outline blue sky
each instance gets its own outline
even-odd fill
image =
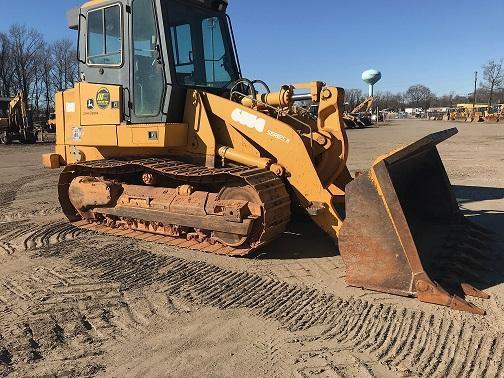
[[[287,83],[321,80],[339,86],[366,90],[366,86],[360,79],[361,71],[370,68],[382,70],[383,80],[375,86],[377,90],[404,91],[410,84],[423,83],[439,95],[453,91],[462,95],[471,91],[474,72],[490,59],[504,58],[503,18],[504,14],[504,0],[315,0],[309,1],[287,0],[230,0],[229,12],[233,21],[242,67],[246,77],[263,79],[274,87]],[[82,2],[74,0],[19,0],[9,3],[9,13],[0,13],[0,31],[6,31],[11,23],[23,23],[38,29],[50,40],[64,37],[75,38],[75,32],[66,29],[65,11]]]

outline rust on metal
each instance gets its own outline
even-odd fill
[[[290,199],[282,180],[272,172],[264,169],[241,167],[212,169],[172,160],[167,158],[151,158],[136,160],[107,160],[86,162],[68,166],[60,176],[59,191],[60,202],[66,216],[79,227],[120,236],[129,237],[215,253],[243,256],[274,239],[284,231],[290,218]],[[170,183],[174,186],[150,186],[150,177],[156,177],[156,181]],[[213,188],[214,192],[197,188]],[[143,181],[144,185],[130,184]]]
[[[457,242],[473,230],[460,211],[445,170],[435,145],[456,134],[456,128],[433,134],[378,160],[368,172],[360,175],[346,187],[346,217],[339,237],[339,248],[347,268],[346,280],[351,285],[404,296],[414,296],[424,302],[442,305],[458,310],[484,315],[484,311],[461,298],[457,294],[488,298],[487,294],[466,283],[471,270],[470,266],[453,274],[457,266],[468,261],[472,257],[457,243],[454,248],[445,242],[455,235]]]

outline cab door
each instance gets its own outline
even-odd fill
[[[130,89],[132,98],[131,105],[131,124],[165,122],[166,118],[163,113],[166,85],[162,47],[158,23],[158,17],[154,0],[132,0],[130,17],[131,31],[131,61],[130,80],[132,84]]]

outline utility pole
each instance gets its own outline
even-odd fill
[[[475,78],[474,87],[473,104],[473,112],[476,104],[477,83],[478,73],[479,72],[475,71]]]

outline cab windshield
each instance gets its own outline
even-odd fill
[[[163,20],[167,20],[166,35],[170,40],[167,45],[171,45],[170,52],[176,76],[175,80],[177,84],[190,87],[223,88],[232,82],[238,79],[238,72],[234,58],[233,48],[229,34],[225,15],[200,6],[174,0],[163,0]]]

